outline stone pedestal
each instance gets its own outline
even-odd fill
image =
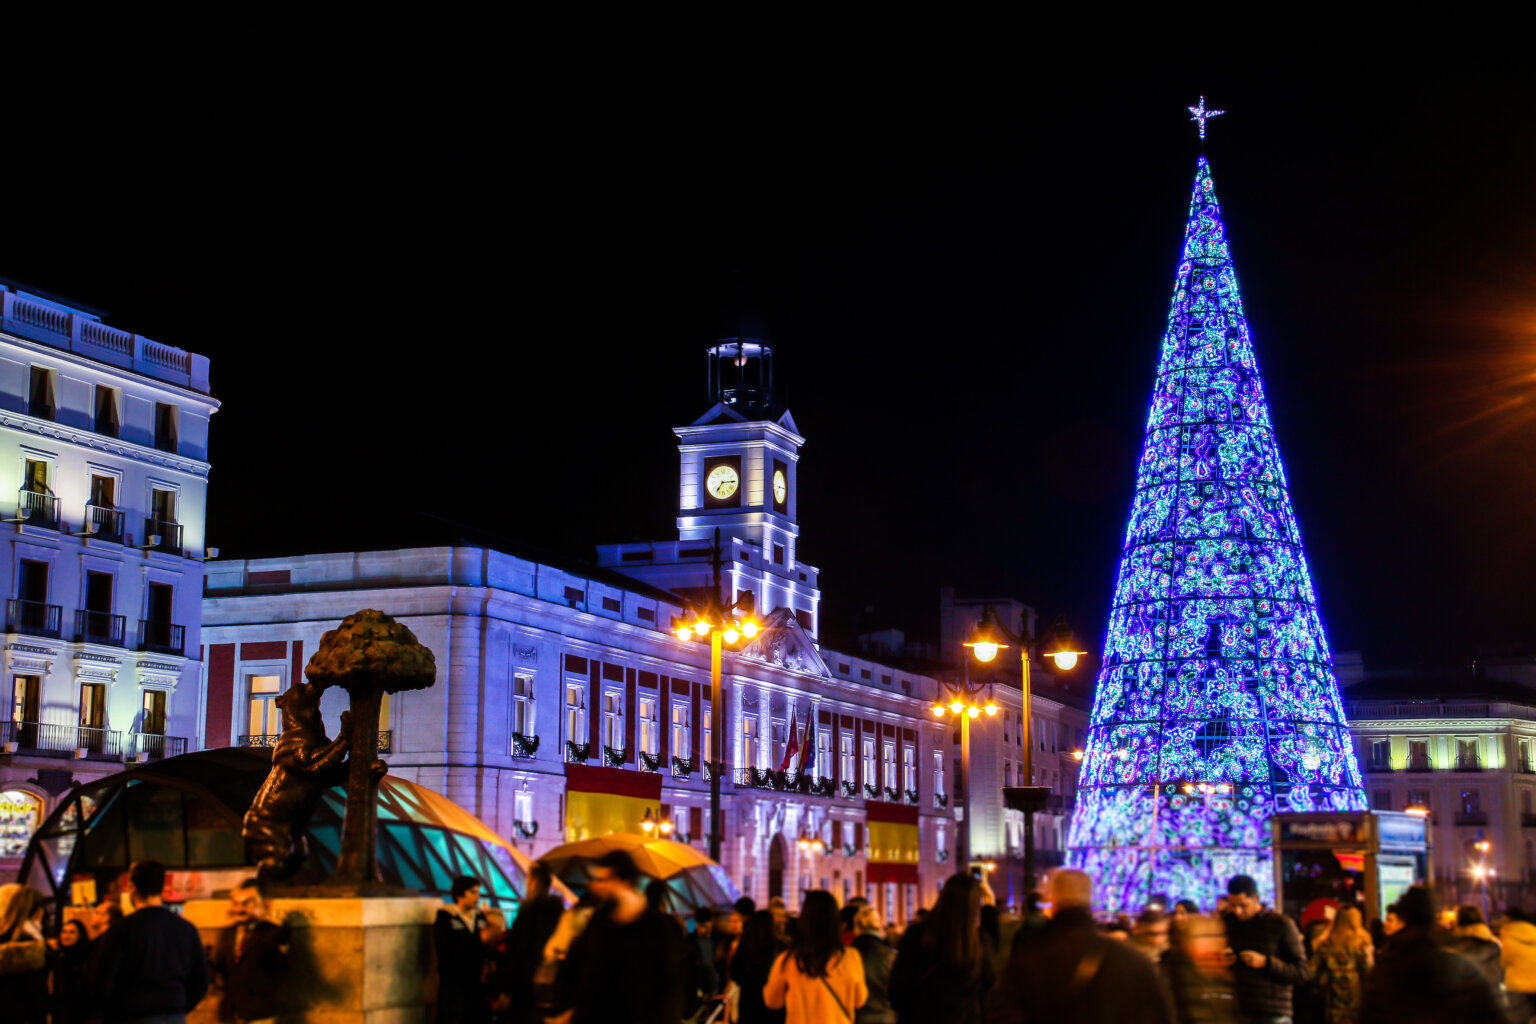
[[[290,951],[291,1005],[302,1009],[279,1020],[312,1024],[430,1024],[436,998],[437,976],[431,926],[442,902],[429,898],[308,897],[271,900],[268,917],[291,926],[293,942]],[[227,900],[193,900],[184,905],[184,917],[199,928],[205,946],[212,949],[228,926]],[[220,993],[215,988],[190,1016],[188,1024],[216,1024]]]

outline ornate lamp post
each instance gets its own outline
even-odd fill
[[[961,730],[961,765],[959,794],[964,810],[963,823],[958,836],[958,862],[962,870],[968,869],[971,848],[970,833],[973,811],[970,795],[970,722],[984,712],[990,717],[995,717],[999,707],[989,698],[983,703],[978,702],[981,693],[988,688],[986,684],[971,684],[967,671],[966,679],[951,686],[948,693],[930,709],[936,718],[942,719],[948,713],[958,718]]]
[[[721,858],[723,826],[721,807],[721,779],[726,770],[725,714],[722,696],[722,653],[724,648],[755,637],[761,628],[740,599],[726,607],[719,598],[721,570],[720,532],[717,527],[712,555],[714,583],[709,598],[702,607],[690,606],[683,617],[672,621],[673,630],[680,641],[707,641],[710,645],[711,697],[711,749],[706,767],[710,777],[711,825],[709,840],[710,858],[719,864]]]
[[[1023,773],[1028,785],[1004,788],[1005,805],[1010,809],[1022,811],[1024,818],[1024,882],[1026,891],[1033,891],[1035,884],[1033,814],[1044,809],[1050,787],[1034,786],[1033,757],[1030,642],[1028,635],[1015,636],[1000,626],[992,609],[988,606],[966,646],[973,650],[978,660],[984,663],[993,661],[1000,650],[1013,646],[1018,648],[1021,656]],[[1085,652],[1075,650],[1075,638],[1059,618],[1052,630],[1052,650],[1046,653],[1062,672],[1072,670]]]

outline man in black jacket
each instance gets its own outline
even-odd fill
[[[243,1023],[275,1017],[286,1009],[282,996],[292,988],[288,970],[290,936],[288,927],[277,925],[266,919],[268,893],[266,884],[251,876],[230,892],[230,926],[220,937],[213,951],[212,972],[220,990],[219,1021]]]
[[[1091,880],[1085,872],[1061,868],[1050,879],[1051,918],[1024,941],[1016,944],[1002,982],[993,992],[987,1006],[987,1024],[1055,1024],[1066,1021],[1112,1021],[1118,1024],[1174,1024],[1177,1018],[1168,989],[1148,957],[1098,931],[1090,910]]]
[[[162,905],[166,874],[164,866],[153,860],[133,864],[129,877],[135,911],[110,928],[104,936],[93,961],[94,999],[106,1024],[184,1024],[186,1016],[204,996],[208,987],[208,970],[202,944],[196,928]]]
[[[1396,905],[1404,927],[1388,940],[1386,950],[1365,982],[1359,1019],[1360,1024],[1426,1024],[1433,1022],[1472,1022],[1496,1024],[1507,1019],[1496,989],[1479,969],[1465,957],[1442,947],[1435,938],[1435,900],[1429,891],[1416,885],[1405,892]]]
[[[1263,907],[1255,880],[1247,875],[1237,875],[1228,882],[1228,910],[1221,915],[1225,926],[1239,1016],[1247,1024],[1288,1024],[1292,1019],[1292,988],[1309,980],[1310,970],[1299,932],[1289,919]]]

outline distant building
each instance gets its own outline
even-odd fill
[[[873,898],[891,921],[906,921],[954,871],[956,746],[930,710],[941,686],[937,668],[906,663],[904,635],[883,633],[869,652],[838,652],[819,644],[819,571],[798,559],[797,467],[802,440],[790,414],[772,404],[772,349],[757,338],[732,338],[710,349],[712,408],[695,422],[679,429],[678,539],[599,546],[596,566],[501,542],[212,562],[204,607],[208,673],[206,734],[209,746],[270,743],[280,727],[272,700],[298,678],[325,631],[358,607],[377,607],[398,617],[438,654],[437,686],[394,696],[380,722],[392,772],[448,795],[536,856],[571,838],[641,827],[642,807],[675,826],[674,838],[708,849],[709,788],[704,769],[711,743],[709,644],[678,639],[671,631],[689,600],[704,597],[713,585],[712,553],[719,530],[722,597],[752,608],[769,629],[723,658],[730,773],[724,781],[724,866],[740,888],[760,901],[782,895],[793,908],[808,887]],[[1003,713],[976,731],[976,857],[1005,858],[1023,839],[1004,817],[1000,790],[1016,773],[1020,690],[1000,680],[995,695]],[[1040,771],[1051,777],[1068,732],[1043,725]],[[344,703],[332,696],[324,704],[333,731]],[[1045,824],[1042,833],[1060,850],[1059,827]],[[790,744],[812,753],[788,757]]]
[[[1488,871],[1490,897],[1494,906],[1530,905],[1536,880],[1536,692],[1520,684],[1470,676],[1453,678],[1403,674],[1366,674],[1364,680],[1342,691],[1372,810],[1402,811],[1415,806],[1429,809],[1431,858],[1435,882],[1445,900],[1480,903],[1483,881],[1478,870]],[[1490,845],[1486,854],[1476,845],[1485,839]]]
[[[4,682],[8,705],[0,725],[0,868],[16,864],[34,823],[70,785],[118,770],[123,762],[178,754],[196,745],[200,707],[198,658],[209,423],[219,404],[209,394],[208,359],[104,324],[98,314],[0,283],[0,498],[8,554],[0,563],[0,583],[6,596]]]

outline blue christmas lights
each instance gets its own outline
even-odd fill
[[[1278,810],[1366,810],[1366,800],[1276,443],[1207,160],[1198,163],[1183,251],[1160,359],[1080,776],[1078,808],[1069,833],[1070,862],[1094,874],[1097,903],[1103,909],[1138,910],[1154,896],[1191,899],[1209,909],[1233,873],[1253,875],[1268,897],[1272,884],[1268,819]]]

